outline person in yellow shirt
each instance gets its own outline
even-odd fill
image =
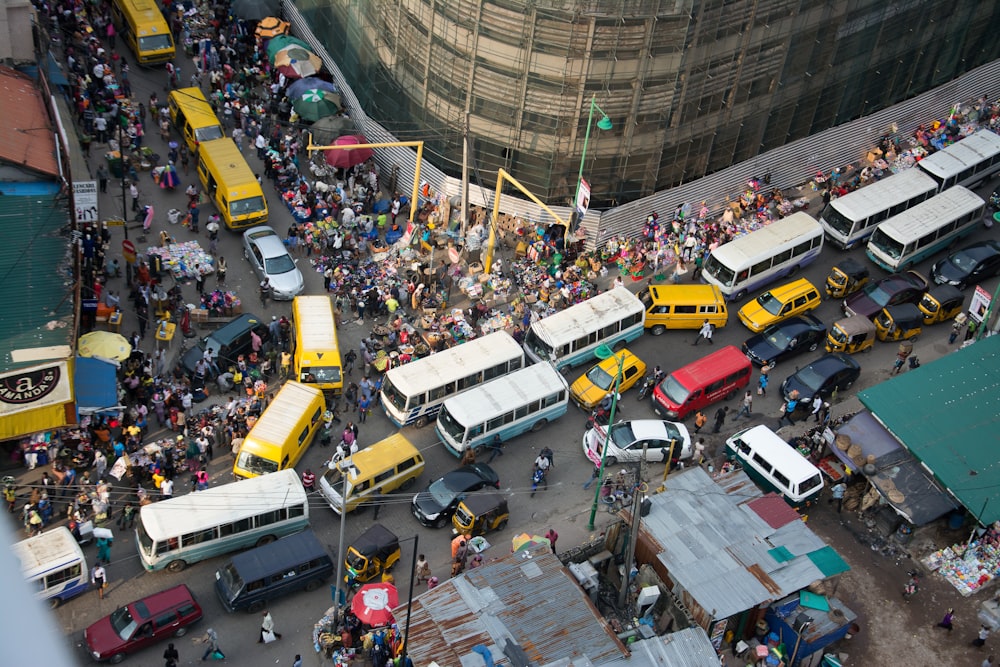
[[[283,351],[281,355],[281,371],[282,381],[288,378],[290,374],[292,357],[291,353],[287,351]]]

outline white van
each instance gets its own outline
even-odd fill
[[[819,469],[802,456],[790,445],[764,425],[758,425],[738,432],[726,441],[726,456],[731,460],[736,459],[741,463],[745,472],[763,489],[780,493],[793,508],[800,509],[808,506],[817,500],[824,487],[823,477]]]
[[[70,531],[65,527],[58,527],[12,545],[12,550],[19,560],[24,577],[34,588],[38,599],[47,600],[52,608],[58,607],[61,603],[83,593],[89,586],[89,570],[82,550]]]

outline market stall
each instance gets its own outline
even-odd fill
[[[967,597],[980,590],[1000,574],[1000,522],[994,524],[981,535],[964,544],[956,544],[934,552],[920,560],[929,571],[935,571],[955,587],[960,594]]]
[[[169,243],[165,246],[150,246],[147,250],[147,256],[158,256],[163,267],[171,272],[176,281],[190,280],[213,273],[215,269],[214,258],[202,249],[197,240],[177,243]]]

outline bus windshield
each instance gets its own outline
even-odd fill
[[[444,432],[459,443],[463,443],[465,432],[465,428],[462,424],[458,423],[445,406],[438,412],[438,423]]]
[[[687,400],[691,392],[671,376],[668,376],[661,384],[661,389],[666,396],[676,405],[683,405]]]
[[[386,375],[381,392],[383,397],[394,407],[398,410],[402,411],[406,409],[407,397],[400,392],[392,383],[389,377]]]
[[[256,196],[230,202],[230,216],[236,216],[252,214],[265,210],[265,205],[263,197]]]
[[[903,250],[903,244],[887,235],[880,229],[876,229],[871,239],[870,244],[883,252],[893,259],[899,259]]]
[[[236,466],[240,468],[256,475],[264,475],[278,471],[278,462],[270,460],[249,452],[241,451]]]
[[[854,221],[841,214],[834,206],[831,202],[824,210],[821,215],[822,219],[834,230],[846,236],[849,235],[854,225]]]
[[[710,256],[707,261],[704,268],[705,273],[712,276],[724,286],[731,286],[735,277],[735,272],[721,263],[715,256]]]
[[[210,126],[195,129],[195,137],[198,142],[201,143],[221,138],[224,136],[221,126],[217,125]]]
[[[341,381],[341,368],[336,366],[328,367],[307,366],[303,368],[299,381],[305,383],[335,383]]]
[[[529,347],[537,356],[543,359],[549,359],[553,352],[551,347],[537,336],[533,329],[529,329],[525,339],[525,345]]]
[[[169,35],[162,34],[140,37],[138,41],[140,51],[144,52],[164,50],[169,50],[172,46],[172,42]]]
[[[146,532],[144,526],[140,520],[137,531],[137,537],[142,550],[151,556],[153,555],[153,542]]]

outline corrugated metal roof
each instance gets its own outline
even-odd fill
[[[602,663],[598,667],[719,667],[719,658],[704,630],[698,626],[665,635],[635,642],[629,645],[632,654],[632,658],[621,658]]]
[[[59,170],[55,154],[56,145],[47,110],[34,81],[29,76],[7,67],[0,66],[0,99],[4,100],[4,122],[0,124],[0,160],[23,166],[34,171],[51,176],[58,176]]]
[[[501,660],[506,641],[516,642],[537,665],[563,658],[585,656],[596,665],[626,655],[627,651],[560,561],[544,545],[504,556],[443,583],[413,599],[408,652],[415,665],[427,665],[433,660],[442,665],[462,665],[474,646],[481,644],[488,647],[495,660]],[[405,626],[406,604],[393,611],[400,627]]]
[[[710,475],[700,468],[692,468],[671,476],[665,492],[651,496],[652,509],[643,520],[643,529],[664,548],[658,557],[673,581],[714,618],[725,618],[796,591],[825,576],[807,555],[827,547],[801,520],[789,522],[777,528],[772,527],[748,504],[746,487],[732,476],[726,476],[727,487],[740,490],[737,496],[719,492],[719,487]],[[794,558],[779,563],[770,552],[777,547],[785,547]]]
[[[62,232],[70,219],[66,197],[38,195],[30,196],[0,196],[0,303],[4,303],[4,316],[0,321],[0,371],[34,363],[14,364],[10,353],[17,349],[72,345],[73,287],[70,277],[70,241]]]
[[[798,514],[779,494],[771,493],[749,502],[745,505],[763,519],[771,528],[777,528],[791,522],[801,520]]]
[[[922,463],[942,485],[986,526],[1000,519],[1000,450],[997,446],[998,406],[1000,402],[1000,336],[992,336],[858,393],[860,400],[895,438]]]

